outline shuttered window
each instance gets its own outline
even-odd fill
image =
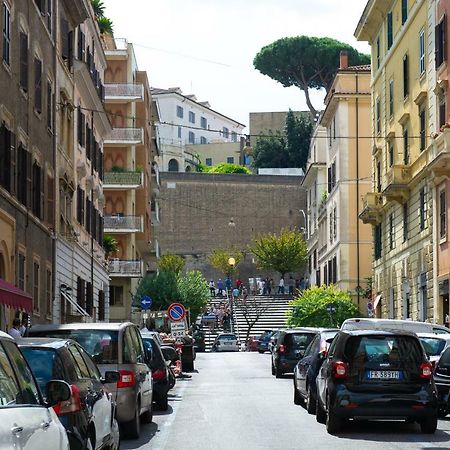
[[[46,205],[46,222],[51,226],[53,225],[54,219],[54,208],[55,186],[54,179],[51,177],[47,175],[47,182]]]
[[[48,81],[47,84],[47,126],[49,130],[53,130],[53,113],[54,103],[53,98],[54,98],[53,94],[53,90],[51,82]]]
[[[20,56],[19,54],[20,64],[20,70],[19,79],[20,87],[26,92],[28,92],[28,38],[27,34],[21,32],[19,36],[19,43],[20,49],[19,47]]]
[[[403,94],[406,98],[409,94],[409,60],[408,55],[404,55],[403,60]]]
[[[92,283],[88,282],[86,284],[86,312],[90,315],[92,315],[93,311],[93,294],[94,292]]]
[[[392,47],[393,41],[393,19],[392,12],[389,12],[387,15],[387,46],[388,50]]]
[[[91,211],[92,213],[91,206],[91,202],[88,196],[86,196],[85,205],[85,215],[86,213],[85,220],[85,227],[87,232],[90,233],[91,231],[92,222],[91,219]]]
[[[82,190],[80,186],[78,186],[77,189],[77,221],[82,225],[84,225],[84,212],[85,194],[83,190]]]
[[[105,319],[105,295],[104,291],[100,290],[98,296],[98,320],[100,321],[104,321]]]
[[[35,101],[34,105],[35,109],[38,113],[42,113],[42,62],[37,58],[34,59],[35,82]]]
[[[11,29],[11,13],[9,7],[3,2],[2,11],[2,22],[3,52],[2,56],[5,63],[9,66],[10,64],[10,51]]]
[[[83,308],[87,307],[86,306],[86,282],[81,277],[77,277],[77,303]]]
[[[437,69],[446,59],[446,16],[444,15],[443,19],[439,22],[435,28],[435,64]]]
[[[85,35],[81,30],[79,27],[78,32],[78,59],[81,61],[85,61]]]

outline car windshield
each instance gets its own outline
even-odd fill
[[[34,333],[33,336],[42,336],[58,338],[68,338],[77,341],[92,357],[96,364],[118,364],[118,331],[106,330],[96,330],[82,329],[76,330],[60,329],[58,330],[53,330],[40,333]]]
[[[223,335],[218,337],[219,340],[235,340],[237,339],[235,335]]]
[[[424,337],[420,337],[420,339],[425,350],[428,356],[438,356],[441,354],[445,347],[445,341],[444,339],[434,338]]]

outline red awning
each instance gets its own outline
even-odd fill
[[[12,284],[0,278],[0,303],[4,304],[17,309],[23,309],[28,312],[32,312],[33,301],[31,296]]]

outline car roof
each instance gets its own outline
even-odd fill
[[[450,341],[450,334],[444,334],[428,333],[424,333],[418,332],[416,336],[428,338],[440,339],[448,341]]]
[[[318,332],[326,330],[321,328],[307,327],[300,327],[298,328],[293,328],[282,330],[283,331],[287,334],[302,332],[318,333]]]
[[[131,322],[123,322],[121,323],[77,323],[63,324],[41,325],[33,325],[29,330],[30,332],[39,331],[45,331],[68,330],[119,330],[127,326],[131,325],[136,326]]]
[[[68,339],[64,339],[41,337],[43,338],[35,337],[28,338],[21,338],[17,340],[17,344],[21,347],[44,347],[56,349],[62,348],[66,346],[67,344],[71,343],[75,344],[75,341]]]
[[[380,330],[374,329],[370,330],[364,329],[359,330],[341,330],[338,332],[352,336],[359,336],[382,335],[389,335],[387,336],[396,335],[401,335],[413,337],[417,337],[416,333],[411,332],[406,330],[388,329]]]
[[[2,331],[0,331],[0,338],[6,338],[4,339],[14,340],[14,338],[8,334]]]

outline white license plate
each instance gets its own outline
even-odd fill
[[[369,371],[368,376],[369,379],[400,379],[400,371],[386,371],[382,370],[384,371]]]
[[[225,341],[224,344],[225,345],[231,345],[234,343]]]

